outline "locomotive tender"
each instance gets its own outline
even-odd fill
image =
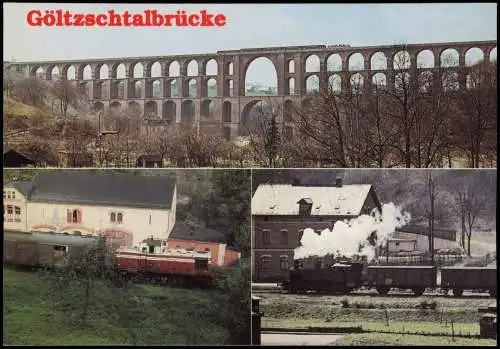
[[[325,268],[315,268],[303,269],[298,267],[296,262],[296,267],[290,270],[288,279],[282,282],[282,288],[291,293],[297,293],[309,291],[326,292],[333,292],[345,294],[361,288],[375,288],[380,295],[386,295],[391,289],[412,290],[416,296],[420,296],[428,289],[439,289],[447,294],[451,289],[456,297],[462,296],[464,290],[469,290],[483,292],[489,292],[490,296],[496,297],[497,288],[496,267],[443,267],[440,271],[434,266],[411,266],[403,265],[395,266],[367,265],[363,263],[354,263],[334,264]],[[442,282],[438,281],[440,272]]]

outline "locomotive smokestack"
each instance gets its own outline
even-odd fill
[[[335,182],[335,186],[340,188],[341,186],[342,188],[343,183],[343,179],[341,177],[337,177]]]

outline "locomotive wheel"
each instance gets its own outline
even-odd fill
[[[377,292],[381,295],[387,295],[389,291],[389,287],[377,287]]]
[[[497,290],[495,289],[491,289],[490,288],[489,293],[491,297],[495,297],[496,299],[497,294]]]
[[[463,293],[463,289],[461,289],[455,288],[457,289],[453,289],[453,295],[456,297],[461,297]]]
[[[425,292],[425,288],[414,288],[413,291],[416,296],[423,296],[421,295]]]

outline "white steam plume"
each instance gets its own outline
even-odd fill
[[[374,216],[368,215],[362,215],[349,221],[337,221],[334,225],[332,230],[328,229],[323,230],[319,236],[312,228],[305,229],[301,240],[301,246],[294,249],[294,259],[300,259],[312,256],[323,257],[328,254],[336,254],[337,250],[341,255],[348,257],[358,254],[367,256],[368,260],[374,259],[375,253],[375,246],[371,246],[366,239],[375,231],[377,238],[377,246],[382,245],[398,227],[405,226],[411,219],[409,212],[403,212],[392,203],[382,205],[382,212],[380,215],[378,210],[374,210]],[[359,251],[360,245],[365,246]]]

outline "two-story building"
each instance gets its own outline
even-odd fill
[[[152,235],[156,238],[167,239],[175,223],[176,214],[176,180],[165,176],[144,176],[131,173],[114,173],[84,170],[75,171],[44,171],[33,180],[26,182],[12,182],[4,185],[4,230],[33,231],[52,231],[60,233],[107,236],[114,245],[136,246],[143,240]]]
[[[255,281],[264,281],[275,282],[287,275],[287,271],[293,263],[294,255],[294,249],[299,246],[304,229],[311,228],[319,232],[327,228],[331,229],[336,221],[355,218],[363,214],[371,214],[374,209],[381,210],[381,206],[376,194],[372,185],[344,185],[341,178],[337,178],[336,183],[330,186],[305,186],[286,184],[260,184],[252,197],[252,235],[253,251],[252,255],[253,277]]]

